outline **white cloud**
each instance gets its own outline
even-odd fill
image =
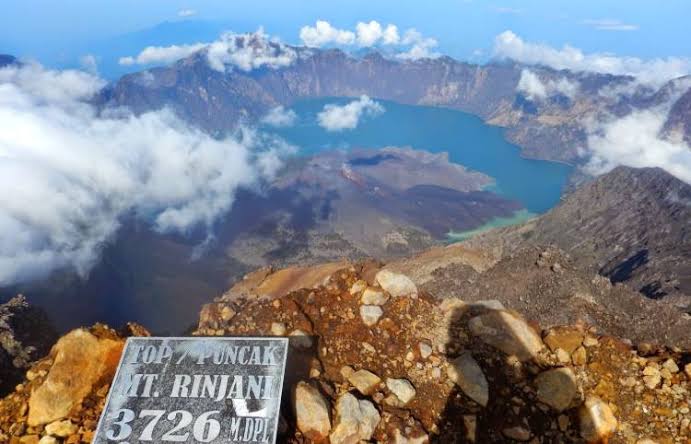
[[[363,94],[359,99],[351,101],[350,103],[341,106],[333,104],[327,104],[317,116],[319,125],[327,130],[333,132],[357,128],[361,117],[366,116],[377,116],[385,111],[382,105]]]
[[[304,45],[311,47],[320,47],[328,45],[368,47],[385,46],[395,47],[401,50],[395,57],[403,59],[413,59],[438,57],[439,55],[430,50],[438,45],[436,39],[423,37],[421,33],[412,28],[405,31],[402,38],[397,26],[393,24],[383,25],[376,21],[362,22],[357,23],[354,31],[336,28],[326,21],[320,20],[313,26],[303,26],[300,31],[300,37]]]
[[[528,99],[536,101],[545,99],[553,95],[561,94],[572,99],[575,97],[579,89],[579,84],[562,77],[557,80],[550,79],[543,81],[532,71],[528,69],[523,69],[517,87],[517,91],[523,93]]]
[[[360,46],[365,47],[370,47],[378,44],[389,45],[393,45],[398,44],[400,39],[397,26],[390,24],[384,28],[376,21],[370,21],[369,23],[359,22],[356,26],[357,41]]]
[[[277,127],[286,127],[293,126],[297,119],[297,114],[293,110],[287,109],[282,106],[278,106],[273,108],[261,119],[262,123],[272,126]]]
[[[229,67],[249,71],[262,67],[277,68],[290,65],[296,60],[297,56],[295,50],[275,39],[270,38],[261,28],[254,33],[238,34],[231,32],[225,32],[216,41],[209,43],[200,43],[160,47],[150,46],[141,51],[136,57],[128,56],[119,58],[119,65],[135,65],[168,64],[189,56],[200,51],[206,51],[206,56],[210,67],[218,71],[224,71]]]
[[[274,69],[291,65],[298,58],[295,50],[277,40],[269,38],[260,27],[256,33],[238,34],[226,32],[216,41],[210,44],[207,50],[207,58],[211,67],[219,71],[225,71],[227,67],[235,67],[245,71],[250,71],[257,68],[266,67]]]
[[[635,31],[639,30],[639,26],[632,24],[628,24],[616,19],[588,19],[581,22],[584,25],[590,26],[597,30],[610,31]]]
[[[350,45],[354,43],[356,39],[355,33],[351,31],[337,29],[328,22],[323,20],[318,20],[314,26],[303,26],[300,31],[300,38],[305,45],[309,47],[319,47],[330,44],[346,45]]]
[[[89,73],[94,75],[98,75],[98,65],[97,60],[95,56],[91,54],[87,54],[80,57],[80,64],[82,68]]]
[[[671,79],[691,74],[691,60],[687,58],[672,57],[661,59],[644,60],[634,57],[621,57],[604,53],[585,54],[580,49],[567,45],[559,49],[554,48],[545,44],[526,42],[511,31],[505,31],[495,38],[494,53],[496,57],[513,59],[518,62],[527,64],[544,65],[557,69],[567,69],[579,72],[592,72],[635,76],[639,82],[655,85],[659,85]]]
[[[88,74],[71,71],[60,72],[45,70],[37,65],[0,69],[0,190],[0,286],[44,276],[58,268],[73,268],[84,275],[94,263],[104,244],[110,240],[125,217],[136,217],[148,222],[158,231],[184,233],[197,226],[210,230],[215,220],[231,209],[237,187],[251,187],[274,174],[279,165],[281,154],[290,149],[283,143],[246,130],[223,140],[214,139],[197,129],[190,127],[166,110],[148,113],[138,116],[122,113],[117,117],[99,117],[94,109],[84,101],[104,84],[102,80]]]
[[[396,57],[401,59],[410,60],[416,60],[426,58],[436,58],[440,56],[440,54],[432,51],[438,44],[437,39],[424,37],[420,32],[414,29],[408,29],[404,35],[402,43],[406,45],[411,45],[407,51],[397,54]]]
[[[197,14],[197,11],[193,9],[182,9],[178,11],[177,15],[180,17],[189,17],[193,16]]]
[[[156,46],[148,46],[135,57],[128,56],[119,58],[119,64],[127,66],[137,64],[143,65],[158,64],[168,64],[186,57],[207,47],[206,43],[195,43],[197,44],[173,45],[164,47]]]
[[[636,111],[622,118],[601,122],[591,122],[589,126],[588,148],[591,157],[586,168],[590,173],[599,174],[604,173],[619,165],[624,165],[632,167],[660,167],[682,180],[691,184],[691,147],[682,142],[674,142],[660,138],[660,132],[666,119],[667,111],[659,108],[654,110]]]

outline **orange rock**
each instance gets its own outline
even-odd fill
[[[109,339],[100,339],[85,329],[77,329],[62,337],[52,349],[51,354],[54,362],[45,380],[30,396],[28,422],[29,426],[37,426],[65,418],[82,399],[90,393],[95,384],[101,381],[112,378],[125,342]]]

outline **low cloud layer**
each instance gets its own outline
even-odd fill
[[[94,109],[83,101],[100,89],[105,83],[97,77],[78,71],[50,71],[36,65],[0,69],[0,187],[3,191],[0,195],[0,286],[45,276],[54,269],[71,268],[84,275],[97,259],[104,244],[111,240],[124,217],[136,217],[149,223],[161,233],[185,233],[194,228],[211,230],[216,219],[230,210],[238,187],[253,187],[274,174],[281,164],[281,157],[291,149],[286,144],[251,131],[242,131],[233,137],[217,140],[194,128],[190,127],[166,110],[136,116],[119,112],[117,116],[98,117]]]
[[[363,116],[376,116],[382,114],[385,110],[382,105],[365,95],[358,99],[344,105],[329,104],[325,105],[322,111],[317,115],[318,123],[321,127],[331,132],[341,131],[351,129],[355,129]]]
[[[523,69],[517,87],[517,91],[523,94],[529,99],[535,101],[543,100],[556,95],[562,95],[572,99],[575,97],[579,89],[578,83],[569,80],[565,78],[561,78],[557,80],[549,79],[545,81],[541,80],[537,74],[528,69]]]
[[[186,57],[207,47],[208,45],[204,43],[195,43],[197,44],[179,45],[174,45],[162,47],[160,46],[148,46],[135,57],[130,56],[119,58],[119,65],[129,66],[131,65],[168,64]]]
[[[294,125],[297,120],[298,116],[293,110],[287,109],[282,106],[278,106],[273,108],[261,119],[261,123],[271,126],[276,127],[289,127]]]
[[[634,167],[660,167],[682,180],[691,184],[691,147],[682,142],[675,142],[662,138],[660,133],[666,120],[668,107],[662,107],[654,109],[634,112],[622,118],[608,120],[601,122],[591,122],[588,126],[589,133],[588,140],[588,155],[590,159],[586,167],[587,171],[593,174],[602,174],[619,165]]]
[[[575,47],[566,45],[559,49],[540,43],[527,42],[511,31],[506,31],[495,37],[494,53],[495,57],[511,59],[521,63],[547,66],[557,69],[567,69],[578,72],[591,72],[634,76],[639,82],[654,85],[660,85],[669,80],[691,73],[691,60],[687,58],[673,57],[645,60],[635,57],[620,57],[609,54],[601,53],[587,54]]]
[[[297,54],[294,49],[269,36],[261,29],[254,33],[238,34],[230,32],[223,33],[218,40],[208,43],[199,43],[183,45],[174,45],[162,47],[151,46],[144,49],[136,56],[121,57],[118,62],[122,65],[140,65],[169,64],[201,51],[205,51],[209,66],[215,70],[223,72],[229,69],[239,69],[243,71],[250,71],[259,67],[277,68],[291,65],[297,59]]]
[[[303,26],[300,31],[300,38],[305,46],[312,47],[319,47],[331,45],[338,46],[355,46],[363,48],[372,47],[395,47],[398,51],[395,57],[412,60],[426,58],[434,58],[440,55],[432,50],[437,47],[438,43],[435,39],[423,36],[420,32],[412,28],[407,30],[401,35],[398,26],[393,24],[383,25],[376,21],[364,22],[358,22],[354,30],[340,29],[333,26],[328,22],[323,20],[318,20],[314,26]]]

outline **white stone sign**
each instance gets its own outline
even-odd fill
[[[128,339],[92,444],[191,443],[234,444],[239,443],[275,443],[288,345],[288,338],[155,338],[129,338]]]

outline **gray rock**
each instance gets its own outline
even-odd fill
[[[375,305],[362,305],[360,308],[360,313],[362,320],[364,324],[371,327],[376,324],[379,319],[383,314],[383,310],[379,306]]]
[[[336,424],[330,436],[330,440],[331,444],[356,444],[363,440],[370,440],[381,418],[379,413],[375,406],[369,401],[365,400],[359,400],[350,393],[344,393],[338,400],[336,404]]]
[[[447,372],[449,379],[459,386],[464,393],[470,398],[482,406],[486,407],[489,399],[489,387],[485,376],[482,370],[470,353],[465,353],[450,362]]]
[[[388,270],[380,270],[375,277],[376,282],[385,290],[394,297],[409,296],[413,298],[417,298],[418,294],[417,288],[411,279],[404,275],[399,273],[395,273]]]
[[[578,392],[577,381],[575,375],[571,369],[565,367],[548,370],[538,375],[535,382],[537,389],[537,395],[539,400],[558,411],[566,410],[572,403]]]
[[[469,328],[472,334],[478,337],[484,342],[496,348],[509,355],[515,355],[522,361],[535,359],[544,347],[543,343],[539,335],[522,319],[508,311],[499,310],[489,312],[471,319],[468,323]]]
[[[416,391],[413,385],[407,379],[403,379],[387,378],[386,383],[387,388],[392,392],[400,403],[399,405],[403,406],[409,403],[416,395]]]

